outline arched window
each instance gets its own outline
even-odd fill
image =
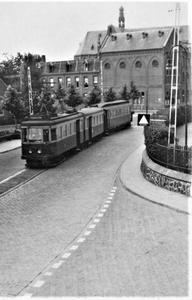
[[[143,66],[142,65],[141,61],[137,61],[135,64],[136,68],[139,69]]]
[[[159,64],[160,63],[156,60],[153,60],[152,64],[153,68],[156,68],[154,69],[158,68]]]
[[[109,63],[106,63],[104,66],[106,70],[109,70],[111,67]]]
[[[126,66],[125,62],[121,62],[119,66],[121,70],[122,69],[125,69],[126,67]]]

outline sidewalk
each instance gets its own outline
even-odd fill
[[[3,153],[16,149],[21,147],[21,141],[20,139],[16,139],[14,140],[3,142],[0,143],[0,154]]]
[[[184,195],[174,192],[172,192],[157,186],[147,181],[143,176],[140,170],[141,161],[142,157],[142,153],[145,148],[145,145],[144,145],[135,150],[124,162],[121,167],[120,172],[120,178],[123,185],[126,189],[137,195],[138,195],[147,200],[173,209],[182,212],[191,214],[192,212],[191,201],[192,203],[192,197],[188,197]]]
[[[192,214],[192,207],[191,203],[192,201],[192,197],[188,197],[184,195],[178,193],[172,192],[154,185],[146,180],[143,176],[140,170],[141,161],[142,157],[142,153],[146,146],[142,145],[131,154],[123,163],[120,170],[120,178],[123,185],[126,189],[139,196],[147,200],[173,209],[182,212]],[[9,141],[0,143],[0,154],[6,152],[16,149],[21,147],[21,140],[13,140]]]

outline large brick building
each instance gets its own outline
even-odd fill
[[[119,11],[118,28],[110,24],[106,30],[98,31],[92,31],[87,33],[72,61],[46,62],[42,63],[42,79],[47,82],[54,88],[60,83],[65,89],[73,83],[80,94],[86,96],[88,92],[92,90],[94,86],[100,86],[102,94],[110,87],[112,87],[117,92],[126,84],[129,89],[130,81],[133,81],[140,93],[140,98],[134,101],[134,109],[145,109],[147,104],[149,109],[157,109],[169,106],[170,90],[170,82],[171,74],[170,70],[166,70],[166,65],[169,58],[171,48],[173,44],[174,27],[166,27],[134,29],[125,29],[124,7],[120,7]],[[185,52],[180,51],[180,59],[178,93],[178,103],[184,103],[185,95],[185,72],[186,68],[185,63]],[[180,41],[188,41],[188,26],[180,26]],[[191,85],[191,53],[188,51],[188,90]],[[188,92],[188,100],[191,96],[191,89]]]

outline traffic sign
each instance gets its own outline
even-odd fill
[[[150,124],[150,114],[138,114],[138,118],[137,125],[140,126],[149,126]]]

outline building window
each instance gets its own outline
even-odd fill
[[[97,76],[93,76],[93,84],[96,85],[98,84],[98,77]]]
[[[71,79],[72,78],[68,77],[66,79],[66,86],[69,87],[71,86]]]
[[[121,70],[122,69],[125,69],[126,67],[126,66],[125,62],[121,62],[119,66]]]
[[[142,63],[139,61],[138,60],[135,64],[136,68],[139,69],[142,67]]]
[[[79,88],[79,77],[77,77],[75,78],[76,88]]]
[[[109,70],[111,67],[109,63],[106,63],[104,66],[106,70]]]
[[[62,81],[63,81],[61,77],[58,78],[58,82],[61,86],[62,85]]]
[[[157,60],[153,60],[152,64],[153,68],[158,68],[159,64],[159,62]]]
[[[49,79],[50,85],[52,87],[54,87],[54,79],[52,78]]]
[[[88,77],[84,77],[84,87],[88,87],[89,86],[88,81]]]

